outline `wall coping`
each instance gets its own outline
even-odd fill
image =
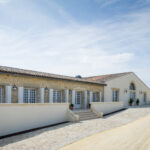
[[[91,102],[91,104],[115,104],[122,103],[124,102]]]
[[[46,106],[59,105],[68,105],[69,107],[69,103],[0,103],[0,107],[5,106]]]

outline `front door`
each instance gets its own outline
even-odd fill
[[[76,90],[75,99],[75,106],[74,107],[78,109],[81,108],[81,92],[77,91]]]
[[[130,99],[133,99],[133,105],[135,105],[136,97],[136,96],[135,92],[130,92]]]

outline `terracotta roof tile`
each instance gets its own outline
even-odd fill
[[[103,85],[107,85],[102,82],[90,81],[86,80],[83,78],[79,79],[81,78],[78,78],[67,76],[54,74],[42,72],[35,71],[22,69],[12,67],[0,66],[0,73],[4,73],[17,74],[31,76],[33,76],[47,78],[51,78],[55,79],[66,80],[80,82],[89,83]]]
[[[88,77],[83,78],[88,81],[93,81],[96,82],[94,81],[99,82],[105,82],[109,80],[113,80],[112,79],[120,77],[131,73],[133,72],[125,72],[123,73],[109,74],[96,76]]]

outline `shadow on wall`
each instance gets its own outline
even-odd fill
[[[46,127],[44,128],[43,126],[43,129],[39,129],[35,130],[34,129],[29,131],[26,131],[26,133],[23,133],[23,132],[17,135],[11,136],[9,136],[5,138],[0,139],[0,147],[2,147],[11,143],[13,143],[21,141],[26,139],[31,138],[35,136],[37,136],[41,134],[44,134],[46,132],[50,132],[50,131],[59,129],[72,124],[71,122],[67,122],[69,123],[64,123],[57,125],[51,125],[51,127]]]

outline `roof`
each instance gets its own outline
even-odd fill
[[[105,82],[109,80],[111,80],[122,76],[126,76],[125,75],[133,73],[134,72],[125,72],[123,73],[109,74],[104,75],[94,76],[83,78],[88,81],[99,82]]]
[[[31,76],[37,77],[48,78],[54,79],[65,80],[78,82],[89,83],[94,84],[105,85],[107,85],[101,82],[91,81],[86,80],[83,78],[80,79],[78,78],[67,76],[54,74],[43,72],[41,72],[30,70],[21,69],[12,67],[0,66],[0,73],[16,74],[18,75]]]

